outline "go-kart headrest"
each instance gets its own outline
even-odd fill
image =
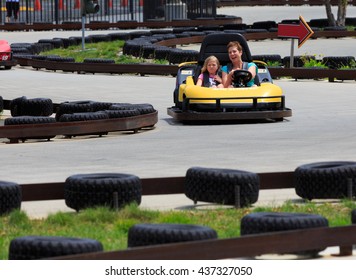
[[[204,39],[201,45],[199,56],[198,63],[202,65],[207,57],[212,55],[216,56],[219,60],[221,65],[225,65],[230,62],[228,54],[227,46],[229,42],[234,41],[238,41],[242,47],[243,51],[242,60],[248,62],[252,61],[252,59],[250,51],[245,38],[239,33],[213,33],[207,35]]]

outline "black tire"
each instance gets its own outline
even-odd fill
[[[56,116],[56,120],[58,121],[63,114],[81,113],[86,112],[93,112],[94,110],[94,103],[96,102],[90,101],[75,101],[73,102],[66,102],[60,103],[57,109]]]
[[[130,110],[107,110],[105,111],[111,120],[111,118],[123,118],[136,116],[141,114],[140,113],[137,109],[132,109]]]
[[[109,118],[108,114],[102,111],[101,112],[97,111],[99,112],[92,112],[80,113],[64,114],[60,117],[59,122],[68,122],[87,121],[100,120]]]
[[[10,110],[11,116],[16,117],[14,116],[19,116],[23,115],[22,111],[22,104],[26,98],[25,96],[21,96],[23,97],[16,98],[12,100],[11,99],[10,106]]]
[[[47,56],[47,59],[46,60],[54,62],[75,62],[75,59],[72,57],[63,57],[51,56]]]
[[[101,111],[106,110],[108,110],[113,104],[114,103],[108,102],[93,102],[93,112]]]
[[[84,63],[93,63],[100,64],[98,63],[103,64],[114,64],[115,62],[115,60],[111,59],[107,59],[91,58],[85,58],[83,62]]]
[[[303,67],[305,63],[303,62],[306,61],[311,60],[311,59],[315,60],[316,59],[315,56],[294,56],[293,61],[293,66],[296,67]],[[290,56],[287,56],[282,59],[283,66],[287,68],[290,68]]]
[[[59,39],[41,39],[37,42],[40,43],[45,43],[50,44],[54,47],[52,48],[59,48],[63,47],[63,41]]]
[[[21,187],[17,184],[12,182],[0,181],[0,215],[2,215],[10,212],[13,210],[22,208],[21,207],[22,195],[22,191]]]
[[[151,104],[145,103],[141,104],[114,104],[108,109],[111,110],[138,110],[141,115],[145,114],[149,114],[155,112],[155,111],[154,107]]]
[[[102,206],[115,207],[116,205],[120,208],[131,203],[137,203],[138,205],[141,203],[142,189],[141,180],[135,175],[115,173],[97,173],[95,174],[80,174],[71,176],[66,179],[64,189],[64,194],[65,202],[67,206],[78,211],[85,208],[92,207]],[[118,201],[114,203],[114,193],[118,192]]]
[[[143,58],[148,59],[153,59],[154,57],[154,55],[156,47],[155,45],[143,45],[142,48],[142,52],[141,54]]]
[[[3,97],[1,95],[0,97],[0,111],[1,113],[4,109]]]
[[[103,251],[103,246],[99,241],[91,239],[81,238],[60,237],[52,236],[25,236],[23,237],[19,237],[11,240],[9,248],[9,260],[28,260],[43,259],[62,256],[95,252],[99,252]]]
[[[128,247],[148,246],[152,245],[172,243],[194,241],[212,239],[217,239],[217,234],[215,230],[209,227],[196,225],[176,224],[137,224],[129,229],[128,236]]]
[[[36,124],[42,124],[55,123],[56,121],[55,119],[51,117],[33,116],[16,116],[18,117],[14,117],[5,119],[4,124],[5,125],[17,125]]]
[[[351,56],[336,57],[334,56],[323,57],[322,61],[328,68],[333,69],[338,69],[344,67],[351,67],[355,62],[355,57]]]
[[[352,189],[353,198],[356,194],[356,162],[348,161],[334,161],[332,162],[321,162],[302,165],[296,168],[294,174],[295,188],[297,195],[302,198],[310,200],[313,199],[339,199],[348,197],[348,179],[351,179],[353,184]]]
[[[259,234],[264,233],[286,231],[293,230],[314,228],[323,227],[328,227],[328,220],[320,215],[297,213],[284,213],[262,212],[257,213],[252,213],[244,216],[241,220],[241,226],[240,228],[241,236],[255,234]],[[325,248],[311,250],[295,252],[284,252],[287,253],[291,253],[305,255],[317,255],[321,251],[325,250]]]
[[[53,114],[53,104],[51,99],[47,98],[39,98],[27,99],[26,97],[22,97],[12,101],[10,107],[12,117],[13,116],[49,116]]]
[[[355,209],[351,211],[351,220],[352,224],[356,224],[356,209]]]
[[[238,170],[192,167],[187,170],[185,181],[185,195],[195,202],[200,201],[232,205],[236,205],[236,199],[235,190],[236,186],[240,186],[240,206],[243,207],[251,205],[257,201],[259,193],[259,178],[257,174],[250,172]]]
[[[95,34],[87,36],[90,37],[93,43],[105,42],[109,42],[111,41],[111,37],[109,35],[105,34]]]
[[[197,61],[198,59],[199,53],[198,51],[190,50],[172,49],[170,52],[168,60],[169,60],[169,63],[173,64],[177,64],[190,61]]]
[[[160,46],[156,48],[155,51],[154,55],[155,59],[162,60],[168,60],[170,55],[171,49],[171,48],[163,46]]]

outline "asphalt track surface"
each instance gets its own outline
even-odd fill
[[[51,98],[54,102],[86,100],[139,103],[150,103],[159,111],[159,120],[154,129],[142,131],[136,134],[125,132],[111,133],[104,137],[91,136],[68,139],[57,137],[51,141],[30,141],[18,144],[5,144],[8,139],[0,139],[0,152],[3,162],[0,174],[1,180],[17,182],[21,184],[43,182],[62,182],[70,175],[84,173],[113,172],[134,174],[142,178],[184,176],[187,169],[193,166],[240,169],[255,172],[291,171],[301,164],[324,161],[356,160],[355,131],[356,109],[355,81],[349,81],[330,83],[325,80],[301,80],[283,79],[274,81],[283,89],[286,99],[286,105],[293,110],[293,116],[280,123],[250,122],[235,124],[207,125],[184,125],[173,120],[166,112],[167,107],[173,106],[172,95],[176,80],[169,76],[95,75],[90,74],[82,75],[68,73],[45,71],[37,71],[29,68],[15,67],[9,71],[0,70],[0,94],[5,99],[12,99],[24,95],[29,98],[42,97]],[[310,40],[303,45],[303,52],[310,52],[311,45],[325,55],[342,55],[349,45],[355,46],[355,38],[349,39]],[[193,206],[193,202],[181,195],[143,197],[142,207],[157,209],[185,209]],[[25,202],[22,208],[33,217],[42,217],[55,211],[73,211],[65,207],[63,200],[49,202]],[[34,42],[41,38],[70,37],[72,33],[29,33],[15,32],[10,34],[4,33],[10,42]],[[261,192],[259,202],[255,205],[280,203],[289,199],[299,201],[293,190]],[[249,43],[253,54],[264,54],[269,52],[257,52],[253,49],[272,50],[285,49],[285,42],[274,40]],[[349,55],[356,55],[354,49]],[[290,46],[290,42],[287,46],[287,54]],[[5,112],[2,119],[9,113]]]

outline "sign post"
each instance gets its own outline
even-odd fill
[[[292,38],[291,45],[290,67],[293,68],[294,54],[294,39],[298,39],[298,48],[300,48],[314,33],[301,15],[299,18],[299,24],[278,24],[278,37],[285,38]]]

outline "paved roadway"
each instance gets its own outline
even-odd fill
[[[5,145],[6,139],[0,139],[0,153],[3,160],[3,164],[0,172],[1,180],[25,183],[64,181],[70,175],[81,173],[106,172],[120,172],[134,174],[142,178],[183,176],[189,167],[196,166],[239,169],[257,172],[290,171],[302,164],[321,161],[355,160],[356,148],[354,144],[356,137],[355,123],[356,113],[353,106],[356,102],[355,81],[330,83],[326,81],[280,79],[274,82],[281,86],[286,96],[286,103],[293,111],[293,116],[281,123],[249,123],[234,125],[203,125],[187,126],[176,122],[166,114],[166,108],[172,106],[172,94],[175,83],[174,77],[118,75],[81,75],[69,73],[57,73],[16,67],[9,71],[0,71],[0,92],[4,99],[12,99],[24,95],[29,98],[40,97],[49,97],[55,102],[82,100],[97,100],[115,102],[150,103],[159,111],[159,121],[154,129],[135,134],[125,133],[112,133],[101,138],[95,137],[80,137],[70,140],[59,137],[49,142],[30,141],[23,144]],[[142,207],[159,209],[183,209],[193,204],[182,195],[160,197],[143,197]],[[72,211],[65,207],[63,200],[37,203],[23,203],[23,209],[33,217],[42,217],[49,213],[60,210]],[[340,55],[349,44],[355,45],[355,39],[330,40],[314,40],[315,48],[326,55]],[[261,192],[259,203],[275,204],[288,199],[298,199],[292,190],[274,192],[268,191]],[[32,42],[45,37],[70,37],[72,33],[27,33],[18,32],[4,35],[17,39],[12,41]],[[281,40],[251,42],[252,54],[255,46],[263,50],[267,46],[276,49],[283,49]],[[303,45],[304,52],[308,52],[311,40]],[[340,42],[349,41],[340,48]],[[6,117],[7,111],[2,118]]]

